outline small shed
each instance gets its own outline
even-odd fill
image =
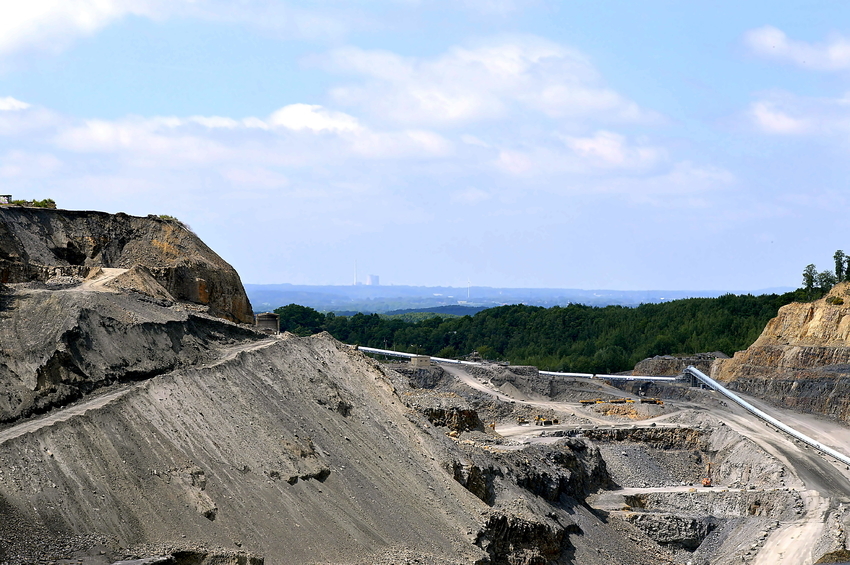
[[[266,312],[255,315],[255,326],[258,331],[272,335],[276,335],[279,334],[279,315],[271,312]]]
[[[431,361],[431,356],[418,355],[411,358],[410,362],[411,368],[415,368],[417,369],[422,368],[426,368],[430,367]]]
[[[12,200],[12,195],[0,195],[0,205],[2,205],[7,204],[5,205],[11,204]]]

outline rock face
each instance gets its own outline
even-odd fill
[[[792,303],[781,308],[777,316],[768,323],[761,335],[746,351],[736,353],[732,359],[717,361],[712,367],[712,377],[729,383],[730,388],[761,397],[779,405],[807,412],[826,414],[850,422],[850,283],[843,283],[834,287],[828,295],[812,303]]]
[[[406,405],[423,413],[433,425],[446,427],[453,431],[459,432],[476,430],[484,432],[484,426],[480,419],[478,414],[464,398],[452,393],[430,393],[423,391],[411,391],[403,396]]]
[[[660,512],[658,513],[632,513],[626,515],[626,520],[635,525],[660,544],[669,547],[694,551],[711,532],[715,529],[716,525],[707,516],[686,516]]]
[[[728,359],[727,355],[718,351],[719,352],[701,353],[689,356],[675,356],[669,355],[657,356],[643,360],[637,363],[632,373],[633,375],[652,376],[675,376],[681,374],[684,369],[689,366],[694,366],[707,374],[710,370],[713,362],[717,359]]]
[[[15,207],[0,207],[0,283],[15,283],[33,281],[47,281],[58,276],[86,277],[95,267],[130,269],[141,265],[175,299],[208,306],[211,314],[242,323],[253,323],[252,309],[238,275],[234,269],[201,241],[198,237],[177,221],[161,219],[155,216],[135,217],[124,214]]]

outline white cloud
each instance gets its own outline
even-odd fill
[[[333,9],[323,9],[319,6],[304,9],[284,0],[241,0],[237,2],[230,0],[187,0],[179,12],[182,15],[228,24],[240,24],[271,33],[277,37],[291,39],[304,39],[337,40],[347,34],[353,26],[365,25],[365,21],[356,3],[337,3]]]
[[[593,137],[563,137],[565,144],[580,157],[592,165],[604,168],[641,168],[653,165],[663,156],[663,151],[656,147],[644,146],[629,146],[625,136],[607,131],[598,131]]]
[[[363,129],[356,118],[345,113],[329,111],[318,105],[298,104],[291,104],[276,111],[270,116],[269,123],[274,126],[284,127],[296,131],[307,129],[315,132],[324,131],[334,131],[338,132],[349,131],[357,131]]]
[[[718,167],[697,165],[689,161],[679,161],[667,170],[648,176],[625,177],[606,179],[603,184],[594,185],[594,191],[598,193],[622,194],[632,200],[660,207],[672,207],[703,208],[712,205],[708,195],[719,198],[718,194],[726,191],[737,183],[737,178],[731,171]]]
[[[799,118],[795,118],[783,111],[777,108],[775,104],[769,101],[759,101],[752,104],[750,110],[751,115],[754,122],[763,132],[774,134],[797,134],[804,133],[810,129],[810,124],[808,120]]]
[[[850,92],[839,98],[823,98],[796,96],[786,92],[778,91],[764,94],[749,106],[747,118],[757,129],[767,134],[780,135],[835,137],[844,143],[850,133]]]
[[[462,142],[468,145],[478,146],[485,148],[489,148],[492,146],[479,138],[473,135],[469,134],[463,134],[460,138]]]
[[[789,39],[783,31],[775,27],[767,25],[747,32],[744,38],[746,43],[754,53],[762,56],[789,62],[801,67],[817,70],[833,71],[850,69],[850,40],[836,34],[824,43],[810,43],[803,41]]]
[[[93,34],[114,21],[130,14],[151,17],[162,11],[169,3],[162,0],[29,0],[25,1],[5,0],[0,3],[0,57],[24,49],[34,49],[52,51],[59,51],[75,38]]]
[[[14,150],[9,152],[0,158],[0,177],[8,179],[15,178],[27,178],[48,177],[56,172],[62,165],[61,161],[53,155],[48,153],[31,153],[18,150]]]
[[[532,172],[536,169],[536,164],[531,155],[521,151],[507,149],[500,152],[495,163],[496,167],[512,174],[517,175],[521,175]]]
[[[450,155],[454,145],[438,134],[427,130],[412,129],[377,131],[364,127],[353,116],[328,110],[318,105],[294,104],[279,109],[266,120],[254,117],[239,120],[217,116],[126,118],[118,120],[93,120],[57,127],[52,137],[53,143],[66,150],[83,153],[103,153],[112,154],[142,167],[166,165],[184,167],[235,162],[280,166],[305,166],[326,161],[331,154],[336,162],[345,159],[418,159]]]
[[[25,102],[16,99],[10,96],[6,96],[8,97],[0,98],[0,111],[17,111],[26,109],[30,107],[31,105]]]
[[[405,57],[386,51],[368,51],[350,47],[332,52],[324,63],[333,70],[365,76],[365,82],[331,89],[331,96],[337,103],[364,108],[375,118],[409,124],[447,125],[484,120],[495,120],[530,112],[550,118],[593,119],[611,122],[655,120],[657,116],[603,85],[596,70],[586,57],[577,51],[538,37],[528,36],[512,36],[493,39],[472,47],[455,47],[440,56],[429,59]]]
[[[531,145],[501,148],[493,164],[496,169],[521,177],[546,178],[556,176],[594,177],[612,175],[615,179],[622,175],[629,176],[644,175],[653,170],[663,170],[664,166],[669,166],[669,158],[665,149],[640,139],[636,143],[621,134],[601,129],[590,136],[580,137],[556,133]]]
[[[80,38],[90,36],[128,16],[135,16],[158,20],[174,17],[181,17],[248,26],[290,39],[299,38],[337,40],[348,32],[353,25],[366,25],[357,6],[339,6],[328,15],[328,11],[312,8],[304,9],[287,2],[275,0],[243,0],[236,2],[224,0],[0,0],[0,59],[22,51],[37,51],[57,53],[67,48]]]
[[[134,162],[137,166],[156,167],[168,163],[201,164],[216,162],[225,157],[228,152],[226,147],[207,137],[187,134],[172,130],[181,123],[166,119],[156,119],[131,118],[117,121],[92,120],[58,131],[54,139],[56,145],[70,151],[89,153],[107,153],[116,154]]]

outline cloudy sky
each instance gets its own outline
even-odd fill
[[[238,269],[246,283],[351,284],[356,259],[361,277],[377,273],[386,284],[624,289],[753,289],[798,285],[807,262],[829,269],[833,251],[850,245],[850,4],[823,1],[499,0],[0,0],[0,192],[19,198],[54,198],[62,208],[177,215]]]

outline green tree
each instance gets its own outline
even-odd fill
[[[837,282],[841,282],[845,280],[845,268],[846,256],[843,250],[837,250],[834,254],[833,258],[835,263],[835,276]]]
[[[280,317],[279,323],[281,331],[288,331],[301,336],[306,336],[323,331],[323,327],[325,320],[325,315],[311,308],[295,304],[291,304],[274,310]]]
[[[33,200],[32,206],[37,207],[54,209],[56,208],[56,204],[54,200],[50,198],[40,200]]]
[[[803,288],[808,298],[812,299],[817,279],[818,273],[815,264],[808,264],[803,271]]]
[[[834,273],[828,269],[817,274],[817,285],[821,292],[821,294],[827,294],[836,283],[836,277]]]

